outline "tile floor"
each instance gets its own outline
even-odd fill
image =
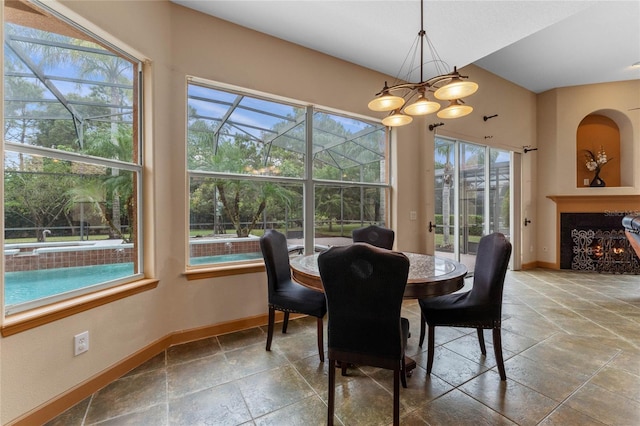
[[[495,366],[490,332],[485,332],[488,356],[481,356],[474,329],[436,328],[436,352],[432,376],[426,377],[426,348],[417,347],[419,329],[419,307],[415,301],[405,302],[403,315],[410,319],[413,331],[408,352],[419,363],[405,389],[401,389],[401,424],[406,425],[603,425],[640,425],[640,276],[608,275],[541,270],[508,273],[505,287],[502,331],[507,381],[501,382]],[[172,347],[52,420],[48,425],[301,425],[326,424],[327,367],[319,361],[316,349],[315,319],[302,318],[291,322],[287,335],[275,334],[271,352],[265,352],[266,330],[262,327]],[[348,378],[337,375],[335,424],[352,425],[390,425],[392,413],[391,372],[364,367],[350,370]]]

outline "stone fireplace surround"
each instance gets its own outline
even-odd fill
[[[623,273],[640,273],[640,261],[629,245],[624,233],[622,218],[628,213],[640,211],[640,196],[630,195],[571,195],[561,196],[547,196],[557,204],[556,233],[557,237],[556,246],[556,269],[569,269],[596,272]]]

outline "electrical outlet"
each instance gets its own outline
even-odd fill
[[[417,212],[415,211],[410,211],[410,220],[417,220]]]
[[[89,334],[88,330],[74,336],[74,356],[77,356],[89,350]]]

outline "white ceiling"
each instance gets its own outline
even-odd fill
[[[473,63],[516,84],[538,93],[557,87],[625,80],[640,79],[640,68],[631,65],[640,61],[640,0],[612,1],[490,1],[425,0],[424,27],[440,58],[448,64],[444,72]],[[295,0],[170,0],[176,3],[267,34],[400,78],[406,78],[411,58],[420,27],[420,2],[416,0]],[[420,81],[419,69],[414,63],[411,81]],[[425,78],[437,75],[437,71],[425,64]],[[425,61],[431,57],[427,51]]]

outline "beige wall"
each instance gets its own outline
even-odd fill
[[[640,108],[640,80],[620,82],[569,87],[554,89],[538,95],[537,109],[538,113],[538,169],[537,174],[538,186],[535,204],[539,223],[549,224],[538,231],[537,260],[541,262],[556,263],[556,204],[546,196],[553,195],[640,195],[640,110],[631,108]],[[584,117],[595,113],[609,117],[617,124],[620,130],[621,148],[621,187],[593,188],[576,186],[576,135],[578,126]]]
[[[365,105],[385,80],[384,75],[161,1],[69,1],[62,3],[88,28],[127,45],[146,62],[146,141],[145,258],[153,277],[161,279],[158,288],[0,340],[0,423],[6,424],[109,368],[130,355],[174,331],[187,330],[267,313],[264,273],[191,281],[184,279],[187,231],[187,186],[185,170],[185,106],[186,76],[191,75],[371,117]],[[472,115],[446,124],[438,129],[439,134],[518,151],[525,145],[536,146],[537,134],[553,135],[554,141],[546,138],[540,152],[523,155],[523,207],[534,223],[523,232],[523,246],[536,245],[534,230],[546,208],[537,208],[535,204],[544,202],[544,195],[535,199],[537,165],[542,159],[555,166],[544,174],[547,183],[557,182],[553,175],[564,173],[554,160],[542,155],[562,139],[559,131],[536,127],[536,95],[471,65],[463,70],[480,84],[480,91],[469,100],[476,110]],[[397,232],[397,249],[427,252],[433,242],[426,229],[429,220],[433,220],[432,190],[433,156],[433,133],[425,128],[439,118],[419,118],[410,126],[399,129],[393,142],[393,226]],[[83,330],[90,331],[91,349],[79,357],[72,356],[72,336]],[[556,94],[544,94],[541,100],[551,102],[561,97]],[[535,254],[526,250],[523,262],[535,261]],[[481,117],[498,113],[500,117],[484,122]],[[417,211],[418,221],[410,220],[409,211]],[[555,105],[550,105],[542,113],[549,116]]]

